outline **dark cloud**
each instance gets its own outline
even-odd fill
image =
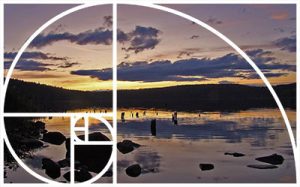
[[[267,72],[262,73],[268,78],[276,77],[285,76],[289,74],[287,73],[277,73]],[[245,78],[249,79],[258,79],[260,78],[258,74],[257,73],[253,73],[251,74]]]
[[[66,62],[58,66],[60,68],[68,68],[81,64],[77,62]]]
[[[123,47],[122,49],[128,52],[129,51],[134,51],[134,53],[138,53],[148,49],[154,49],[156,46],[160,41],[159,34],[161,31],[155,28],[151,27],[136,26],[136,28],[132,31],[128,33],[126,33],[119,31],[118,34],[118,38],[119,42],[123,43],[125,42],[129,42],[129,47]]]
[[[111,45],[112,41],[112,31],[101,27],[96,29],[86,31],[76,34],[68,32],[58,33],[54,32],[50,32],[47,34],[43,33],[39,35],[31,42],[30,47],[33,48],[41,48],[48,45],[52,45],[55,42],[62,41],[66,41],[80,45],[94,44],[95,45],[99,44],[106,45]],[[159,37],[161,31],[157,29],[152,27],[136,26],[135,29],[127,33],[119,29],[117,34],[118,42],[124,45],[122,49],[128,52],[132,51],[136,54],[145,50],[154,49],[161,40]],[[112,23],[111,16],[104,16],[104,26],[111,26]]]
[[[30,47],[33,48],[33,47],[38,48],[44,47],[44,46],[53,44],[54,42],[63,41],[68,41],[72,43],[75,43],[79,45],[96,44],[110,45],[112,40],[112,34],[111,30],[105,29],[101,27],[93,30],[90,30],[76,34],[71,33],[67,32],[61,33],[53,33],[51,32],[47,34],[41,34],[39,35],[31,42]]]
[[[189,38],[191,39],[195,39],[199,38],[199,35],[193,35]]]
[[[168,60],[162,61],[155,61],[150,63],[145,61],[142,61],[130,63],[124,62],[118,65],[118,80],[125,81],[141,81],[145,82],[168,81],[201,81],[213,78],[238,77],[239,78],[248,78],[256,73],[249,64],[238,55],[230,53],[221,57],[212,59],[208,58],[192,58],[180,60],[173,62]],[[281,76],[284,74],[279,74],[271,73],[272,70],[295,71],[295,65],[281,64],[273,62],[274,58],[269,56],[270,52],[259,49],[256,50],[246,51],[257,64],[260,69],[268,74],[268,76]],[[93,77],[102,80],[111,80],[112,78],[111,69],[103,69],[101,70],[82,70],[70,72],[73,74]]]
[[[104,18],[104,22],[103,25],[107,27],[111,27],[113,22],[112,21],[112,16],[104,16],[103,20]]]
[[[92,78],[98,78],[100,80],[111,80],[112,78],[112,69],[104,69],[102,70],[83,70],[71,71],[71,74],[76,75],[86,76],[90,76]]]
[[[67,60],[67,57],[58,57],[48,54],[41,52],[36,51],[32,52],[23,52],[20,59],[35,59],[52,60],[59,60],[63,61]],[[13,60],[17,54],[17,52],[5,52],[4,54],[4,58],[7,59]]]
[[[14,68],[23,71],[45,71],[52,70],[47,66],[51,66],[53,64],[48,64],[33,60],[29,60],[21,59],[21,61],[20,59]],[[11,66],[12,62],[13,61],[5,61],[4,64],[4,68],[7,69]]]
[[[210,17],[207,21],[206,19],[206,23],[207,23],[211,25],[219,25],[224,23],[222,21],[215,18]]]
[[[293,35],[293,36],[282,38],[279,39],[273,42],[274,45],[278,47],[282,50],[292,52],[296,52],[296,35]]]
[[[193,54],[195,53],[191,51],[183,51],[179,52],[179,53],[177,57],[179,59],[180,59],[184,56],[188,56],[188,57],[192,55]]]
[[[222,84],[234,84],[234,82],[230,81],[229,81],[223,80],[225,81],[220,81],[217,83]]]

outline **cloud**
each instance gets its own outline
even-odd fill
[[[291,35],[293,36],[281,38],[277,40],[274,41],[273,44],[278,47],[282,50],[292,52],[296,52],[296,35]]]
[[[109,69],[97,70],[83,70],[71,71],[71,74],[76,75],[86,76],[90,76],[92,78],[98,78],[100,80],[111,80],[112,78],[112,70],[110,67]]]
[[[134,30],[128,33],[122,32],[120,29],[118,32],[118,41],[122,43],[129,42],[129,46],[127,47],[123,47],[122,49],[128,52],[129,51],[134,51],[134,53],[138,53],[148,49],[154,49],[156,46],[160,41],[159,35],[161,31],[157,29],[152,27],[136,26]]]
[[[277,73],[267,72],[262,73],[268,78],[277,77],[285,76],[289,74],[287,73]],[[250,79],[258,79],[260,78],[258,74],[257,73],[253,73],[251,74],[247,77],[245,78]]]
[[[180,59],[184,56],[188,56],[188,57],[192,55],[193,54],[195,53],[191,51],[180,51],[177,57],[179,59]]]
[[[234,82],[230,81],[229,81],[223,80],[225,81],[220,81],[217,83],[222,84],[234,84]]]
[[[271,14],[271,19],[276,20],[280,20],[278,21],[285,20],[289,19],[289,15],[288,12],[275,12]]]
[[[21,70],[24,71],[45,71],[52,70],[47,66],[51,66],[53,64],[48,64],[33,60],[28,60],[23,59],[19,60],[15,67],[15,69]],[[5,61],[4,64],[4,68],[7,69],[11,66],[12,62],[13,61]]]
[[[41,48],[59,41],[66,41],[80,45],[86,45],[91,44],[95,45],[99,44],[104,45],[111,45],[112,41],[112,31],[103,27],[99,27],[99,28],[92,30],[85,31],[77,34],[66,32],[60,33],[52,32],[46,33],[48,34],[43,33],[37,36],[31,43],[29,47],[32,48]],[[127,33],[119,29],[118,28],[117,34],[118,42],[124,45],[122,49],[128,52],[132,51],[136,54],[145,50],[154,49],[158,44],[161,40],[159,36],[161,31],[157,29],[152,27],[136,26],[135,29]],[[112,23],[111,16],[104,16],[104,26],[111,26]]]
[[[66,62],[58,66],[58,68],[68,68],[81,64],[77,62]]]
[[[52,66],[60,68],[67,68],[72,67],[80,64],[77,62],[68,62],[69,58],[67,57],[58,57],[50,54],[37,51],[34,51],[30,52],[23,52],[15,68],[24,71],[30,71],[28,70],[37,71],[41,71],[52,70],[47,66]],[[4,68],[8,70],[13,60],[17,54],[17,52],[5,52],[4,55],[5,63]],[[39,62],[43,60],[59,61],[63,61],[63,63],[59,64],[55,63],[49,64]]]
[[[56,60],[61,61],[59,60],[63,61],[67,60],[67,57],[58,57],[48,54],[41,52],[36,51],[32,52],[23,52],[20,59],[35,59],[52,60]],[[17,52],[5,52],[4,54],[4,58],[7,59],[13,60],[17,54]]]
[[[284,33],[285,31],[286,30],[280,27],[278,27],[273,29],[273,30],[277,32]]]
[[[206,23],[207,23],[211,25],[219,25],[224,23],[222,21],[215,18],[210,17],[207,21],[206,19]]]
[[[112,21],[112,16],[105,16],[103,17],[104,21],[103,25],[107,27],[111,27],[113,22]]]
[[[66,41],[80,45],[95,44],[110,45],[112,40],[112,31],[101,27],[96,29],[92,30],[85,31],[77,34],[74,34],[69,32],[59,33],[55,33],[51,32],[47,34],[43,33],[39,35],[31,42],[30,47],[33,48],[41,48],[48,45],[52,45],[55,42],[62,41]]]
[[[191,39],[195,39],[199,38],[199,35],[193,35],[189,38]]]
[[[201,81],[213,78],[221,78],[230,77],[247,78],[254,75],[255,72],[250,65],[239,56],[231,53],[220,57],[211,59],[209,58],[192,58],[180,60],[173,62],[168,60],[151,62],[141,61],[131,63],[125,62],[118,65],[118,80],[125,81],[141,81],[145,82],[168,81]],[[295,71],[295,65],[281,64],[273,62],[274,58],[269,56],[270,52],[259,49],[246,52],[256,61],[258,66],[262,71],[266,72],[271,76],[276,76],[276,74],[271,74],[271,70]],[[104,69],[100,70],[83,70],[73,71],[70,73],[77,75],[88,76],[102,80],[111,80],[112,78],[111,69]],[[283,74],[277,74],[277,76],[281,76]]]

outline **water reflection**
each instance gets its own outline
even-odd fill
[[[125,112],[125,122],[118,121],[118,140],[121,141],[127,139],[142,145],[142,146],[127,154],[118,153],[118,158],[119,162],[118,169],[118,181],[122,183],[128,183],[143,182],[148,183],[157,182],[162,183],[185,182],[183,183],[220,182],[226,183],[237,182],[247,183],[256,182],[265,182],[269,183],[278,182],[295,182],[295,168],[290,140],[283,121],[278,110],[266,109],[243,111],[235,113],[200,113],[178,112],[178,125],[174,125],[171,120],[172,111],[147,111],[146,115],[140,115],[138,118],[129,114],[138,112],[143,114],[143,109],[131,110],[122,109],[119,113],[119,120],[121,112]],[[285,159],[284,164],[273,170],[259,170],[246,167],[250,164],[262,164],[254,159],[266,155],[275,154],[273,153],[281,154]],[[141,164],[143,170],[157,172],[144,172],[139,177],[133,178],[126,175],[125,168],[135,163]],[[202,172],[199,168],[199,163],[211,163],[215,165],[215,169],[208,172]],[[151,136],[150,124],[152,119],[156,119],[157,123],[156,128],[157,133],[156,136]],[[245,156],[237,158],[223,154],[227,152],[239,152],[245,154]],[[295,118],[290,118],[291,122],[295,130]],[[295,111],[288,111],[289,116],[293,116]]]

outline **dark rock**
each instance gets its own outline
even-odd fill
[[[87,170],[83,169],[79,170],[81,171],[75,171],[75,181],[79,182],[83,182],[88,180],[92,178],[92,176]]]
[[[89,141],[110,141],[110,139],[106,136],[100,132],[95,132],[90,134],[89,135]],[[84,135],[79,135],[78,138],[82,140],[84,140],[85,135],[84,137]]]
[[[261,169],[272,169],[279,168],[277,166],[273,165],[248,165],[246,166],[250,168]]]
[[[43,139],[42,140],[49,143],[57,145],[61,145],[66,139],[66,138],[62,133],[58,132],[48,132],[43,135]]]
[[[274,165],[281,165],[283,163],[284,159],[281,155],[273,154],[272,155],[263,157],[256,158],[256,160],[263,162],[264,162]]]
[[[106,171],[102,177],[112,177],[113,175],[113,171],[112,170],[108,170],[107,173]]]
[[[84,182],[92,178],[92,176],[88,171],[84,170],[79,170],[81,171],[75,171],[74,173],[75,181],[80,182]],[[68,181],[70,181],[70,172],[68,172],[64,174],[63,177]]]
[[[210,170],[214,169],[214,165],[212,164],[199,164],[200,169],[203,171]]]
[[[234,152],[235,153],[227,152],[223,154],[226,155],[230,155],[234,157],[241,157],[245,156],[245,154]]]
[[[60,177],[61,173],[60,170],[60,166],[55,162],[50,159],[46,158],[43,158],[42,161],[42,169],[45,169],[46,171],[45,173],[50,177],[53,179],[55,179],[59,177]]]
[[[58,162],[59,166],[62,168],[66,167],[70,167],[70,159],[67,158],[59,161]]]
[[[27,149],[32,149],[39,148],[43,146],[43,142],[40,141],[35,139],[29,138],[23,138],[19,140],[19,143],[25,146],[26,146]]]
[[[125,154],[126,154],[132,151],[136,148],[140,147],[140,145],[131,141],[132,140],[123,140],[122,142],[118,142],[117,145],[118,150],[122,153]]]
[[[44,128],[45,130],[45,123],[41,121],[36,121],[35,124],[35,126],[39,127],[38,128],[43,130]]]
[[[42,135],[43,134],[45,134],[49,131],[45,129],[43,130],[41,130]]]
[[[101,172],[108,162],[112,152],[112,146],[110,145],[76,145],[75,148],[75,160],[79,161],[80,164],[83,165],[87,166],[88,171],[94,172],[97,173]]]
[[[62,176],[68,181],[70,181],[70,171],[66,173]]]
[[[126,169],[126,174],[131,177],[137,177],[141,174],[141,170],[142,170],[139,164],[135,164],[130,166]]]
[[[69,158],[70,156],[70,138],[67,138],[65,142],[65,146],[67,151],[66,152],[66,158]]]

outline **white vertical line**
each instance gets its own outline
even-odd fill
[[[297,141],[296,142],[297,148],[296,152],[299,154],[300,153],[300,149],[299,145],[300,141],[300,125],[297,124],[300,124],[298,120],[300,119],[300,111],[299,113],[300,102],[299,97],[300,87],[299,83],[300,79],[299,75],[300,67],[299,63],[300,57],[299,49],[300,43],[299,39],[300,31],[299,32],[300,26],[299,27],[300,21],[300,11],[299,13],[300,9],[299,0],[296,4],[296,45],[296,66],[297,70],[296,73],[296,104],[296,137]],[[300,165],[299,161],[297,162],[296,163],[296,167],[299,169],[296,169],[296,171],[297,181],[298,185],[300,182],[300,168],[299,170]],[[295,155],[298,156],[300,155]],[[295,158],[298,159],[300,158]]]
[[[72,116],[71,118],[70,116],[70,154],[69,152],[70,156],[70,184],[74,184],[74,177],[75,179],[74,174],[75,165],[74,148],[75,150],[74,145],[74,137],[75,133],[74,129],[76,122],[77,121],[76,116]]]
[[[0,90],[1,91],[0,95],[2,99],[2,95],[4,80],[3,82],[4,74],[4,56],[3,58],[4,52],[4,5],[1,1],[0,10],[0,28],[2,28],[2,31],[0,35],[0,54],[1,52],[0,59],[0,80],[1,78],[0,85]],[[5,133],[1,131],[0,134],[0,185],[4,183],[4,146],[3,135],[1,134]],[[3,104],[1,99],[0,101],[0,112],[1,110],[0,115],[1,118],[4,117],[3,115],[4,105],[4,101]],[[5,124],[0,124],[0,125],[4,125]]]
[[[113,4],[113,29],[113,37],[112,35],[113,40],[112,44],[113,50],[112,48],[113,56],[112,58],[113,62],[113,133],[112,135],[114,144],[113,147],[113,151],[112,153],[114,162],[113,163],[113,184],[116,184],[117,182],[117,152],[116,148],[117,144],[117,4],[115,1]]]
[[[86,116],[84,118],[84,130],[85,128],[84,132],[85,136],[84,141],[87,142],[89,141],[89,118],[90,117]],[[76,122],[75,123],[76,125]]]

